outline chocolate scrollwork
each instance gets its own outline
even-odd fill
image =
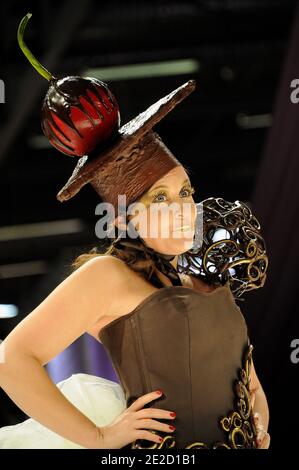
[[[195,240],[192,248],[179,256],[177,266],[178,272],[200,277],[209,284],[224,285],[229,279],[231,291],[235,297],[240,298],[244,292],[262,287],[265,283],[268,264],[265,241],[262,236],[260,223],[252,213],[251,209],[242,201],[229,202],[221,198],[211,197],[197,204],[197,215],[195,231]]]

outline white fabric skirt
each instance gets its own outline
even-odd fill
[[[80,410],[85,415],[98,426],[103,426],[112,422],[126,407],[126,402],[123,388],[116,382],[100,377],[82,373],[77,373],[62,381],[57,383],[56,385],[68,400]],[[21,449],[33,449],[46,448],[50,449],[65,448],[76,448],[80,449],[85,448],[75,443],[66,439],[47,428],[32,418],[30,418],[18,424],[6,426],[0,428],[0,449],[8,448]]]

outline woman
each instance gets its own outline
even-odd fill
[[[192,197],[193,189],[185,169],[151,128],[196,88],[193,79],[160,100],[124,126],[115,134],[118,117],[118,107],[115,99],[105,84],[90,78],[73,77],[57,80],[43,68],[43,75],[50,80],[50,87],[43,104],[43,130],[56,149],[82,157],[68,182],[56,197],[62,202],[74,196],[86,183],[90,183],[99,195],[114,211],[113,222],[120,232],[105,255],[93,253],[81,256],[74,264],[75,269],[48,297],[20,322],[1,344],[3,360],[0,364],[0,386],[30,418],[22,423],[0,429],[0,448],[121,448],[125,447],[178,448],[266,448],[269,444],[267,402],[251,361],[251,347],[245,321],[230,289],[238,281],[250,289],[256,287],[259,276],[249,281],[238,274],[241,263],[233,256],[238,252],[229,250],[236,268],[233,274],[221,264],[226,258],[219,243],[209,245],[209,234],[215,227],[215,218],[205,227],[201,257],[206,276],[199,275],[192,268],[197,265],[199,251],[193,249],[198,221],[197,207]],[[110,356],[121,384],[86,374],[76,374],[56,386],[42,367],[85,332],[100,340]],[[252,216],[248,208],[242,207],[244,217],[238,226],[230,223],[238,243],[228,240],[236,248],[247,233],[241,231]],[[253,420],[253,410],[259,412],[261,421],[259,434]],[[137,238],[121,236],[133,224]],[[222,200],[219,212],[234,209],[233,205]],[[30,53],[22,43],[24,22],[20,29],[19,42],[28,58]],[[209,272],[207,262],[216,255],[215,272]],[[139,209],[137,214],[127,211],[131,204]],[[258,246],[258,242],[249,239],[249,246]],[[29,59],[35,67],[41,69],[36,60]],[[258,230],[251,226],[251,232],[258,236]],[[119,205],[119,195],[127,199]],[[161,204],[163,211],[155,211]]]
[[[3,343],[6,359],[1,365],[1,386],[20,408],[54,433],[29,420],[18,425],[5,427],[0,432],[0,447],[22,445],[18,439],[27,440],[27,446],[52,446],[72,447],[68,440],[88,448],[121,448],[139,439],[150,441],[159,444],[162,438],[158,433],[173,433],[171,426],[174,420],[173,409],[159,409],[159,400],[154,407],[146,408],[159,397],[154,389],[140,396],[127,408],[121,386],[115,385],[118,395],[112,389],[108,392],[103,379],[98,378],[98,391],[91,396],[100,412],[105,411],[112,422],[104,426],[97,426],[65,398],[47,376],[43,366],[85,331],[97,338],[116,320],[139,308],[158,290],[135,270],[130,269],[128,264],[112,255],[101,256],[92,254],[82,264],[82,256],[74,263],[77,269],[56,288],[45,300],[14,329]],[[195,227],[196,207],[192,195],[193,189],[183,166],[177,166],[154,184],[139,200],[145,207],[144,216],[149,217],[149,209],[152,204],[170,203],[191,204],[193,209],[191,219],[187,221],[191,229],[190,233],[182,231],[180,238],[142,238],[146,245],[157,253],[173,253],[171,264],[176,269],[178,255],[192,247]],[[256,397],[253,409],[259,411],[266,431],[268,424],[268,408],[262,388],[252,365],[251,385]],[[217,287],[205,283],[199,277],[179,275],[183,286],[205,293],[212,293]],[[182,221],[173,217],[163,217],[160,230],[169,228],[169,232]],[[157,268],[154,275],[166,286],[172,286],[171,279]],[[258,447],[267,447],[269,438],[266,433],[260,433]],[[111,414],[115,410],[118,414],[113,421]],[[155,190],[163,184],[167,190]],[[83,381],[84,387],[88,388],[88,382]],[[70,382],[69,394],[73,388]],[[78,400],[74,395],[75,406]],[[157,434],[149,431],[156,430]]]

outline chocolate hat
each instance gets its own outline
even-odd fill
[[[70,178],[56,196],[59,201],[65,201],[76,195],[85,184],[90,183],[104,201],[113,204],[117,216],[118,212],[118,194],[126,194],[126,207],[137,199],[159,179],[173,168],[181,164],[164,144],[158,134],[151,129],[157,123],[194,90],[196,83],[194,79],[185,83],[152,105],[145,111],[141,113],[120,128],[116,136],[109,145],[92,158],[87,155],[80,158]]]
[[[158,122],[195,89],[196,80],[190,80],[161,99],[119,129],[120,117],[118,103],[105,82],[91,77],[70,76],[59,79],[55,77],[37,60],[24,42],[24,31],[32,14],[28,13],[20,22],[17,35],[19,46],[31,64],[50,84],[42,105],[42,129],[51,144],[61,152],[72,157],[81,157],[68,181],[57,195],[57,199],[62,202],[72,198],[85,184],[90,183],[105,203],[111,203],[117,216],[119,202],[122,210],[134,202],[159,179],[180,163],[165,145],[157,133],[151,129]],[[119,201],[119,195],[125,195],[125,201]]]

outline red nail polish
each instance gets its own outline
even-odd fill
[[[175,412],[171,412],[170,415],[170,416],[175,417],[176,417],[176,413]]]
[[[164,393],[162,389],[159,389],[159,391],[158,389],[156,393],[159,394],[163,394]]]

